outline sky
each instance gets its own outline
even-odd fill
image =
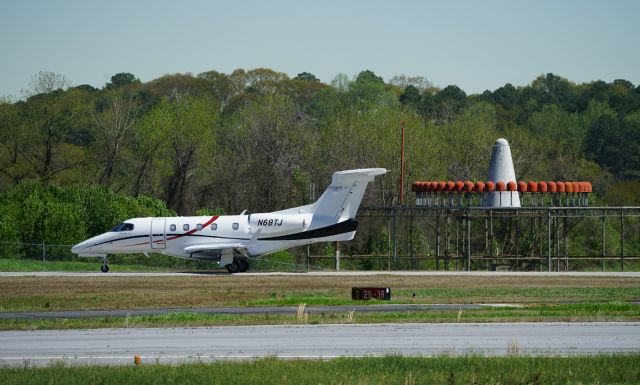
[[[29,89],[32,77],[40,71],[49,71],[64,75],[72,85],[88,84],[101,89],[115,73],[128,72],[146,82],[171,73],[199,73],[211,70],[228,73],[237,68],[251,69],[265,67],[293,76],[308,71],[327,84],[340,72],[352,77],[367,68],[388,81],[395,75],[422,76],[441,88],[454,83],[470,94],[496,89],[508,83],[518,86],[530,84],[539,74],[554,73],[577,83],[625,79],[637,86],[640,82],[640,0],[500,0],[465,1],[299,0],[234,0],[230,1],[200,0],[165,1],[160,0],[1,0],[0,5],[0,96],[19,98]]]

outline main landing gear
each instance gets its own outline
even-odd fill
[[[249,267],[249,263],[246,259],[242,258],[234,258],[233,262],[232,263],[227,265],[226,267],[229,273],[247,272],[245,271],[247,271]]]
[[[102,260],[102,265],[100,269],[103,273],[107,273],[109,270],[108,262],[108,258],[106,257],[105,256]]]

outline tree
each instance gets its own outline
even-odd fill
[[[388,91],[382,78],[376,75],[371,70],[366,70],[359,73],[355,81],[350,83],[346,97],[351,107],[357,110],[364,111],[377,106],[397,104],[397,97],[389,89]]]
[[[17,185],[21,180],[33,174],[29,154],[29,149],[33,143],[33,132],[27,129],[21,116],[21,112],[24,102],[13,104],[9,99],[0,100],[0,181],[4,181],[0,185],[6,185],[9,181]]]
[[[533,90],[537,100],[540,105],[553,104],[558,104],[564,109],[570,112],[576,112],[578,105],[578,99],[575,85],[564,78],[550,73],[540,76],[533,81],[530,88]]]
[[[415,110],[418,110],[421,101],[421,97],[420,92],[417,88],[409,84],[399,98],[399,102],[404,105],[409,107]]]
[[[294,80],[298,80],[312,83],[316,83],[320,82],[320,80],[316,78],[313,74],[306,72],[302,72],[295,77]]]
[[[215,138],[214,131],[218,117],[218,108],[211,108],[211,100],[204,97],[195,98],[192,97],[165,103],[160,107],[168,110],[170,127],[169,136],[169,141],[171,148],[172,172],[166,185],[166,198],[167,206],[173,209],[180,214],[190,213],[194,211],[195,196],[192,186],[202,168],[200,167],[204,158],[209,156],[209,151]]]
[[[137,115],[137,107],[133,100],[128,93],[123,95],[117,95],[110,100],[105,108],[100,111],[93,110],[92,116],[97,128],[92,152],[100,161],[95,163],[100,165],[102,169],[99,174],[98,183],[107,186],[111,186],[114,169],[128,140],[131,136]]]
[[[258,68],[249,71],[246,73],[246,77],[248,85],[261,93],[275,93],[279,91],[283,82],[290,79],[285,73],[273,71],[273,70],[265,68]]]
[[[342,93],[346,93],[348,90],[351,82],[346,74],[342,73],[338,73],[331,82],[331,86],[338,90],[338,91]]]
[[[207,81],[210,85],[214,94],[218,99],[220,103],[221,109],[224,109],[229,99],[244,90],[244,86],[239,89],[235,88],[231,77],[226,75],[226,74],[215,71],[208,71],[198,75],[198,77]]]
[[[139,84],[140,80],[130,73],[122,72],[124,73],[118,73],[112,76],[110,82],[106,83],[105,88],[108,89],[112,89],[131,84]]]
[[[277,95],[267,95],[258,99],[248,107],[239,112],[235,135],[241,135],[240,140],[235,142],[236,148],[232,149],[232,164],[226,170],[234,169],[233,177],[239,181],[245,181],[237,188],[241,191],[250,193],[240,201],[255,210],[272,211],[286,206],[288,202],[295,199],[297,188],[294,187],[292,177],[300,166],[306,148],[314,145],[307,122],[300,118],[292,101],[288,98]],[[227,202],[227,205],[239,210],[238,203]],[[231,194],[231,200],[238,200],[238,191]]]
[[[517,102],[518,93],[515,87],[509,83],[508,83],[496,90],[493,94],[493,100],[500,105],[506,109],[510,109],[514,107]]]
[[[177,99],[182,97],[191,96],[212,95],[210,84],[204,79],[192,76],[191,74],[173,74],[171,75],[166,75],[145,84],[144,89],[148,90],[152,95],[156,96],[156,100],[159,101],[166,97],[173,99]]]
[[[389,81],[390,84],[403,88],[405,88],[409,86],[413,86],[421,92],[432,89],[434,84],[423,76],[407,76],[403,75],[397,75],[391,78]]]
[[[615,175],[622,179],[630,180],[640,178],[640,113],[635,113],[627,116],[622,121],[610,115],[604,115],[592,123],[587,135],[586,148],[586,152],[591,159],[608,169]]]
[[[26,128],[35,134],[33,141],[29,150],[35,172],[45,185],[49,184],[53,178],[59,174],[78,167],[84,160],[83,149],[68,142],[69,135],[82,120],[87,111],[87,101],[82,98],[79,90],[64,91],[69,87],[69,83],[64,76],[49,72],[40,72],[32,78],[31,89],[26,92],[28,97],[24,111],[24,121]]]
[[[451,121],[467,107],[468,102],[466,93],[456,85],[449,85],[435,95],[434,100],[434,111],[438,123],[443,124]]]
[[[492,144],[498,136],[494,129],[495,125],[495,109],[491,104],[479,103],[470,107],[454,120],[441,128],[441,143],[447,144],[440,147],[440,157],[447,166],[447,174],[449,179],[460,180],[485,179],[490,157],[490,149]]]

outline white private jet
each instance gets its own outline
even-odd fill
[[[385,168],[369,168],[334,172],[331,184],[314,204],[268,213],[216,216],[135,218],[124,221],[107,232],[84,241],[72,247],[71,251],[79,256],[102,257],[101,272],[108,272],[108,254],[157,252],[181,258],[217,261],[220,267],[226,267],[230,273],[243,272],[249,269],[249,259],[292,247],[306,245],[317,242],[353,240],[357,226],[356,215],[368,182],[372,182],[376,176],[386,173]]]

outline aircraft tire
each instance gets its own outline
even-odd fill
[[[239,272],[239,267],[235,260],[233,263],[226,265],[226,267],[229,273],[235,273]]]
[[[245,272],[247,271],[249,267],[249,263],[247,260],[243,259],[238,259],[234,262],[238,265],[238,271],[241,272]]]
[[[103,264],[100,269],[103,273],[107,273],[109,270],[109,266],[107,264]]]

